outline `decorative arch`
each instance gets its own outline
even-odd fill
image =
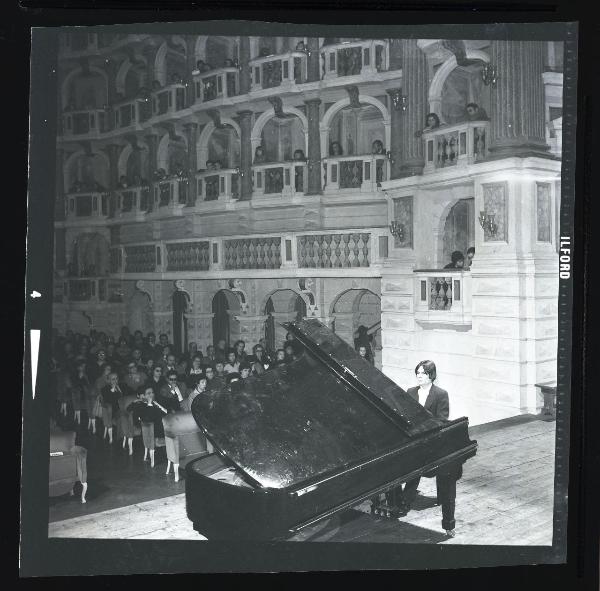
[[[68,73],[63,80],[61,88],[61,106],[64,110],[68,103],[68,95],[69,87],[73,78],[82,73],[83,69],[79,66]],[[105,83],[105,93],[104,102],[108,103],[108,74],[99,68],[94,66],[90,66],[88,71],[100,74],[103,78]]]
[[[259,307],[259,311],[264,311],[266,308],[268,302],[272,297],[275,294],[279,292],[286,291],[293,292],[294,296],[290,295],[290,304],[293,304],[298,296],[302,298],[307,306],[308,311],[309,301],[305,294],[301,293],[300,291],[290,287],[282,286],[284,287],[278,287],[272,290],[268,293],[263,298]],[[288,312],[292,312],[294,310],[289,308]],[[284,310],[277,310],[277,312],[281,312]]]
[[[169,143],[171,139],[170,133],[166,132],[162,137],[158,144],[157,153],[157,169],[164,168],[167,172],[171,172],[168,169]],[[187,149],[188,147],[186,138],[184,134],[181,134],[180,136]]]
[[[121,151],[118,160],[118,175],[119,179],[122,175],[127,175],[127,163],[129,158],[133,151],[131,144],[127,144]]]
[[[155,57],[154,66],[154,75],[153,80],[156,80],[164,87],[167,83],[167,76],[166,57],[168,49],[167,43],[166,41],[161,44],[158,50]],[[150,81],[151,85],[153,81]]]
[[[171,37],[171,41],[173,45],[178,45],[182,47],[184,51],[184,52],[187,56],[187,45],[183,36],[179,35],[174,35]]]
[[[198,138],[197,143],[197,169],[202,168],[205,164],[208,157],[208,143],[212,134],[216,127],[214,122],[210,121],[203,129]],[[238,123],[231,118],[223,117],[221,119],[221,123],[230,125],[236,132],[241,141],[241,130]]]
[[[261,114],[254,124],[251,135],[252,153],[253,154],[258,146],[261,144],[262,138],[261,134],[264,127],[269,120],[275,117],[275,112],[274,108],[271,108]],[[302,129],[305,139],[305,146],[304,153],[308,154],[308,122],[307,118],[302,111],[294,107],[285,105],[284,110],[285,114],[292,114],[296,116],[300,119],[302,125]]]
[[[97,232],[85,232],[78,235],[74,240],[71,247],[71,261],[78,274],[85,273],[93,264],[94,270],[93,276],[106,276],[110,271],[110,245],[106,237]]]
[[[429,89],[428,97],[429,105],[429,111],[435,113],[441,117],[441,111],[442,91],[446,80],[450,74],[457,66],[456,56],[452,55],[439,67],[432,80]],[[466,58],[475,60],[478,59],[489,64],[490,59],[489,55],[482,50],[466,49]]]
[[[326,112],[320,124],[321,146],[321,153],[323,157],[329,153],[328,146],[328,139],[331,123],[336,114],[344,108],[350,105],[350,98],[346,97],[332,105]],[[391,119],[389,111],[383,103],[374,97],[360,94],[358,98],[360,103],[369,104],[377,108],[382,113],[384,128],[386,149],[390,149],[391,141]]]
[[[127,57],[121,64],[117,73],[115,83],[117,93],[125,94],[125,82],[127,75],[129,71],[133,65]]]
[[[442,207],[432,212],[433,216],[433,227],[437,229],[437,234],[434,238],[434,264],[440,268],[446,263],[451,261],[444,259],[444,238],[448,217],[454,208],[459,202],[474,199],[474,195],[461,194],[452,190],[449,201],[445,202]],[[467,246],[474,246],[474,239],[472,244]]]
[[[356,312],[362,298],[367,292],[375,296],[381,301],[381,295],[376,293],[371,289],[364,287],[353,287],[343,291],[333,299],[330,308],[330,315],[342,312]],[[336,310],[336,306],[341,303],[344,303],[346,310]]]
[[[86,154],[82,148],[69,156],[65,161],[63,167],[63,174],[64,186],[68,192],[70,184],[69,171],[73,161],[81,156],[85,156]],[[93,152],[91,156],[97,156],[101,158],[104,162],[108,170],[110,170],[110,164],[108,156],[104,152],[100,151],[98,152]]]

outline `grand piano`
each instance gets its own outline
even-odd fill
[[[304,351],[295,361],[268,371],[246,384],[235,382],[229,387],[197,397],[192,404],[192,415],[215,450],[186,466],[186,510],[195,530],[209,539],[256,540],[287,539],[306,527],[390,490],[411,479],[459,469],[466,460],[475,455],[477,443],[469,439],[467,418],[448,421],[437,419],[382,373],[358,355],[353,348],[317,320],[311,319],[285,324]]]

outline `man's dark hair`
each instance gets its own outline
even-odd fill
[[[177,372],[175,371],[169,371],[167,374],[167,379],[169,379],[173,377],[177,378]]]
[[[466,107],[467,108],[471,107],[477,110],[479,109],[479,105],[476,103],[471,102],[467,104]]]
[[[464,256],[462,252],[457,250],[457,251],[452,252],[451,257],[451,262],[455,265],[458,261],[463,260],[464,262]]]
[[[475,253],[475,247],[472,246],[467,249],[467,254],[473,253],[474,255]]]
[[[421,366],[424,372],[428,375],[432,382],[436,379],[437,375],[435,363],[430,360],[425,360],[419,362],[415,368],[415,376]]]
[[[245,362],[244,362],[239,365],[239,371],[241,375],[242,370],[246,369],[251,370],[251,367],[249,363]]]

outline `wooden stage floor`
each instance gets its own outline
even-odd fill
[[[478,440],[478,454],[464,465],[464,474],[457,487],[456,516],[456,538],[448,538],[441,528],[441,508],[435,504],[435,479],[423,478],[419,487],[420,493],[410,513],[399,520],[389,520],[371,516],[368,502],[300,533],[291,539],[301,541],[470,544],[493,545],[552,545],[555,422],[539,420],[531,416],[522,416],[472,428],[470,437]],[[172,482],[173,476],[165,477],[163,465],[157,465],[152,474],[153,478],[169,479],[161,498],[146,500],[143,494],[139,496],[139,502],[113,507],[100,497],[89,496],[87,505],[80,505],[75,498],[65,499],[50,509],[49,537],[121,539],[169,539],[202,540],[185,515],[184,481]],[[74,512],[76,517],[59,518]]]

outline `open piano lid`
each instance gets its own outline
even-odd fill
[[[317,320],[311,319],[285,325],[304,347],[304,353],[297,360],[269,371],[253,379],[250,386],[209,392],[195,397],[192,406],[193,416],[207,437],[222,456],[244,474],[245,478],[259,487],[280,488],[300,486],[313,479],[361,462],[407,443],[414,437],[431,430],[439,429],[443,422],[433,416],[378,370],[361,358],[350,346]]]

